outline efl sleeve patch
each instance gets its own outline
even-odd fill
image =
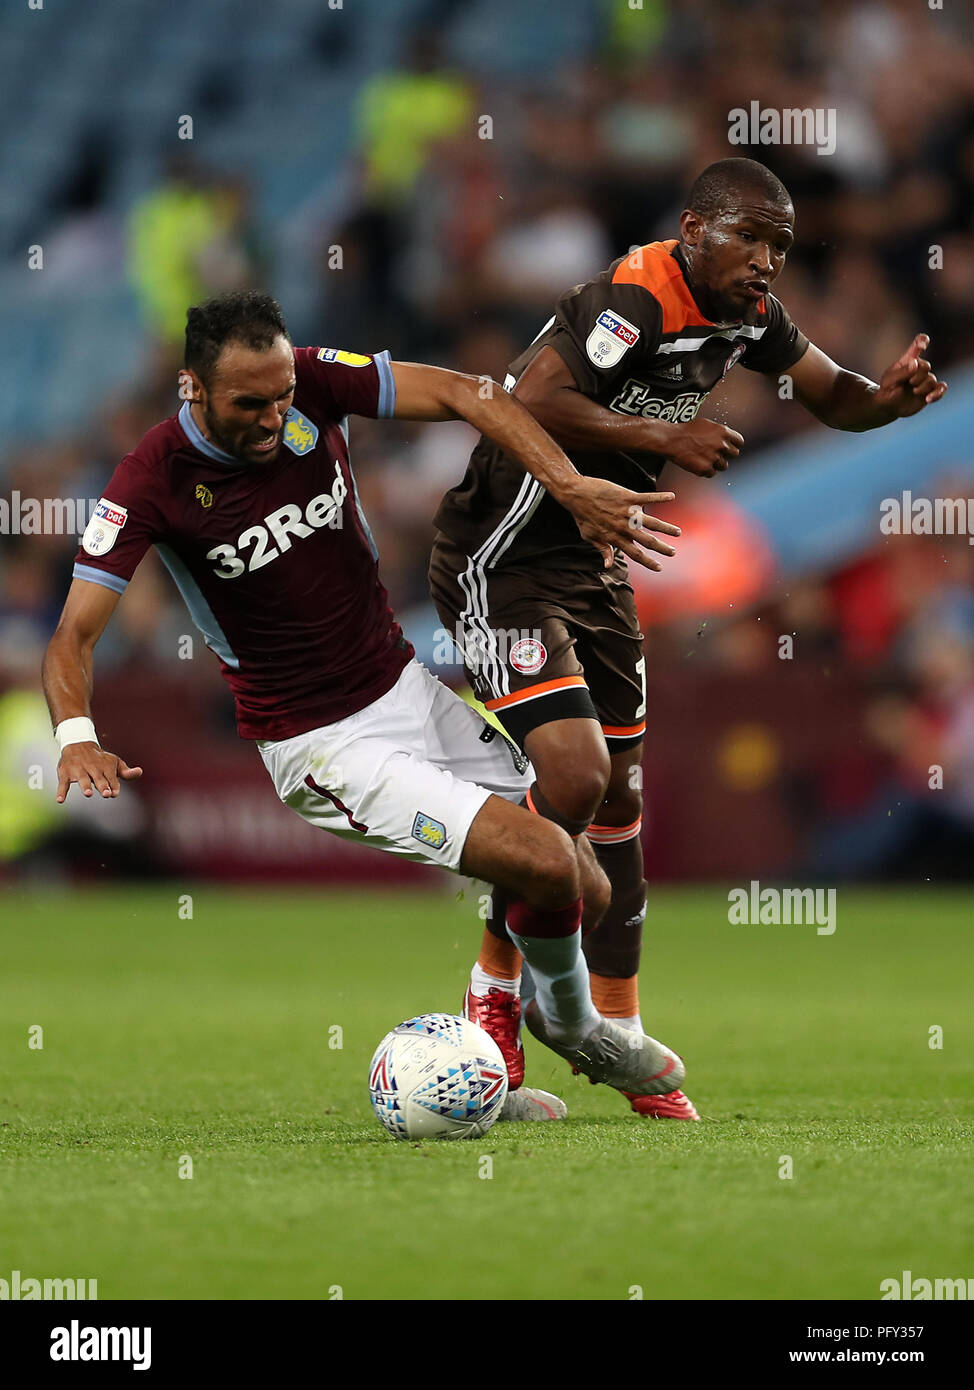
[[[127,508],[114,503],[103,497],[96,505],[83,535],[82,546],[87,553],[93,556],[102,556],[112,549],[119,533],[126,523],[128,516]]]
[[[589,358],[597,367],[604,369],[614,367],[628,350],[640,339],[640,329],[613,311],[607,308],[602,311],[586,341],[586,351]]]

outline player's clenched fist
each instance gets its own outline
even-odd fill
[[[649,550],[671,557],[676,553],[672,546],[653,535],[654,531],[677,538],[681,533],[679,527],[645,513],[644,508],[675,500],[675,494],[671,492],[637,493],[606,480],[578,475],[570,496],[562,499],[574,517],[582,537],[600,549],[606,569],[613,563],[614,549],[619,549],[630,558],[654,570],[661,570],[660,564],[645,552]]]
[[[77,783],[85,796],[90,798],[96,789],[105,797],[116,797],[120,788],[120,779],[129,780],[140,777],[142,773],[142,767],[130,768],[122,759],[91,742],[69,744],[63,751],[58,766],[58,786],[56,800],[60,803],[64,801],[72,783]]]
[[[744,442],[743,436],[732,428],[706,419],[696,419],[684,424],[674,425],[668,438],[665,451],[668,458],[689,472],[697,476],[710,477],[719,471],[726,470],[731,459],[737,457]]]

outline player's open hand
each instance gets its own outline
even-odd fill
[[[584,539],[596,546],[602,554],[605,568],[613,564],[615,548],[621,550],[631,559],[658,572],[662,567],[649,551],[669,557],[676,553],[672,546],[653,535],[653,531],[676,537],[681,534],[680,528],[646,513],[644,508],[675,500],[673,492],[636,493],[604,479],[580,476],[572,497],[566,501]]]
[[[895,363],[884,372],[875,399],[878,406],[889,414],[891,419],[915,415],[927,405],[941,399],[947,389],[946,383],[938,381],[931,369],[931,363],[922,355],[929,349],[930,339],[928,335],[922,333],[916,335],[909,347]]]
[[[91,742],[68,744],[64,749],[58,765],[58,786],[56,800],[61,804],[65,799],[72,783],[76,783],[86,797],[91,797],[96,790],[104,797],[116,797],[120,789],[120,780],[130,780],[140,777],[143,771],[141,767],[130,768],[122,759]]]
[[[695,476],[712,477],[718,472],[726,470],[731,460],[739,455],[744,439],[742,435],[728,426],[706,419],[695,419],[685,423],[672,426],[665,450],[666,457]]]

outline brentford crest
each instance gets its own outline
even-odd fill
[[[510,657],[510,663],[520,674],[532,674],[540,670],[547,660],[547,652],[545,646],[540,641],[533,639],[522,639],[515,644],[511,650]]]

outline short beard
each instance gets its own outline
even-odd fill
[[[701,260],[704,268],[709,259],[705,245],[701,245],[695,248],[687,248],[685,252],[689,271],[689,281],[691,289],[697,302],[714,323],[735,322],[742,319],[746,316],[741,307],[733,303],[719,291],[711,289],[706,283],[707,277],[705,269],[701,267]],[[697,253],[695,259],[689,252]]]
[[[202,407],[202,413],[210,441],[218,448],[243,464],[253,466],[254,461],[240,454],[222,434],[214,422],[211,412],[207,407]]]

